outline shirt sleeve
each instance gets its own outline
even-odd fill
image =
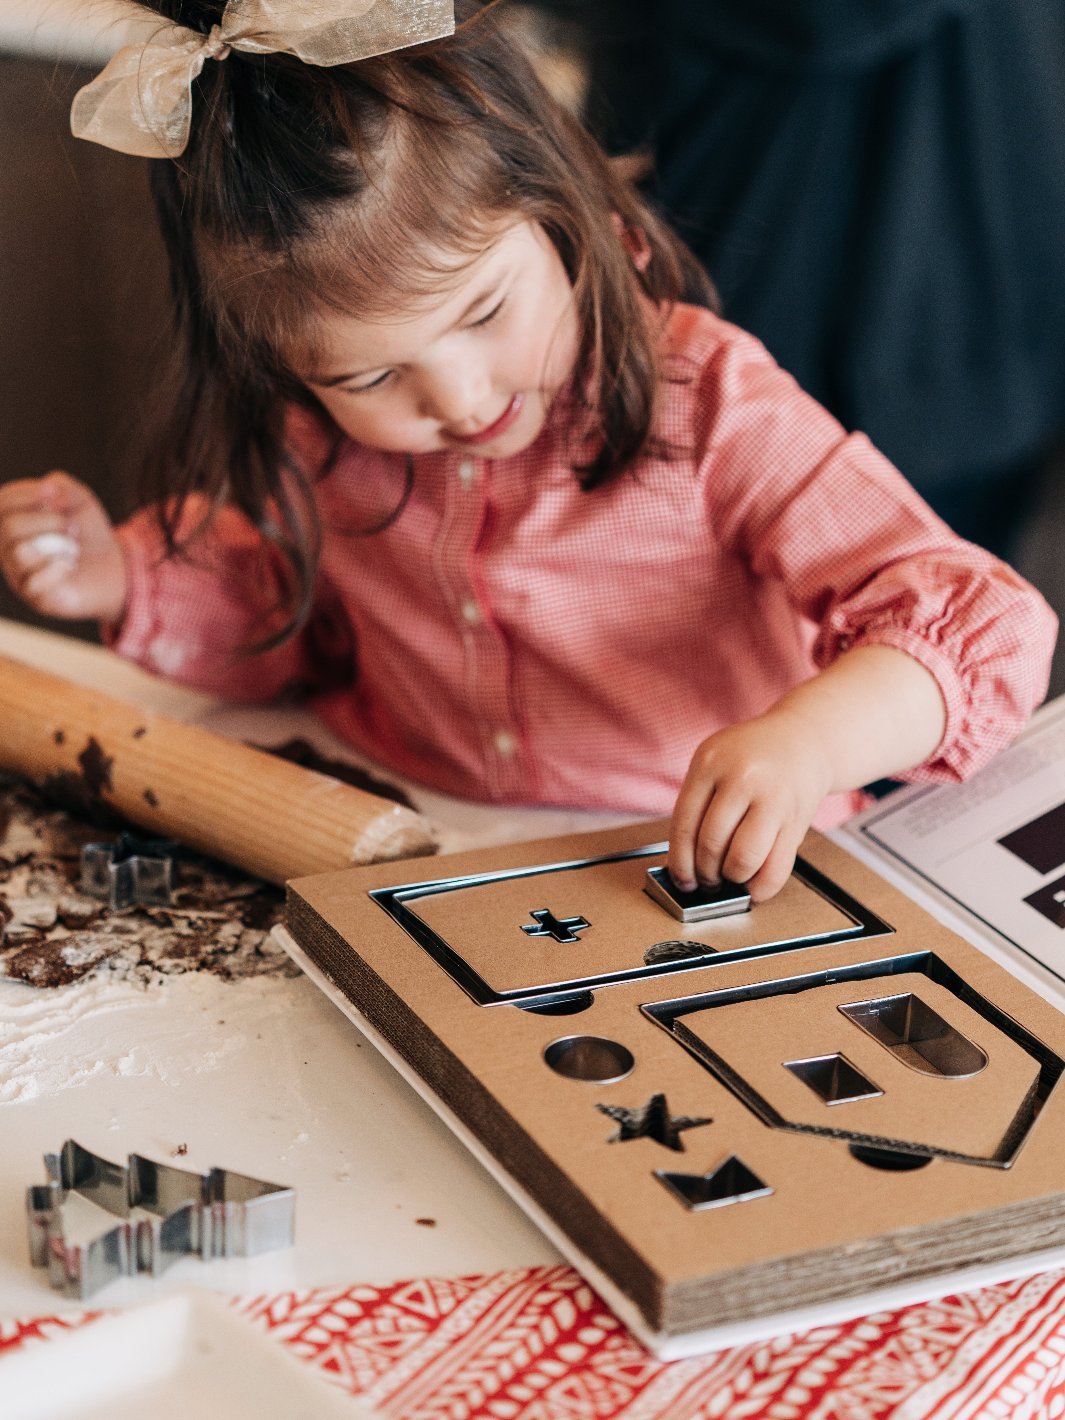
[[[267,701],[290,691],[319,690],[350,682],[354,677],[354,635],[339,598],[319,573],[311,613],[298,631],[265,650],[262,644],[284,630],[291,614],[287,608],[287,571],[283,555],[237,510],[226,507],[211,513],[202,497],[188,498],[178,527],[179,555],[169,555],[156,508],[143,509],[117,530],[126,561],[128,588],[126,608],[120,624],[102,629],[105,644],[150,672],[206,692],[241,701]],[[297,411],[288,419],[289,452],[318,466],[328,449],[320,426]]]
[[[759,576],[780,580],[792,605],[818,627],[812,656],[821,669],[846,650],[863,645],[886,645],[904,651],[924,665],[937,681],[946,709],[946,730],[933,756],[903,777],[919,781],[959,780],[973,772],[1013,739],[1046,692],[1057,627],[1056,617],[1039,593],[1001,560],[954,535],[862,434],[849,434],[778,367],[754,338],[736,332],[718,348],[704,371],[700,402],[702,461],[715,531]]]
[[[261,644],[283,630],[290,616],[285,607],[286,580],[282,558],[238,512],[227,508],[214,515],[206,532],[196,535],[179,556],[168,556],[157,516],[152,508],[140,511],[118,530],[126,562],[129,593],[122,623],[103,631],[104,640],[119,654],[155,674],[199,690],[240,701],[268,701],[290,692],[322,689],[353,678],[352,636],[327,586],[319,584],[311,614],[300,630],[265,650]],[[191,499],[184,514],[188,526],[195,526],[204,509]]]

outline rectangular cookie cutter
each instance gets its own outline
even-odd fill
[[[66,1297],[83,1300],[117,1278],[144,1273],[156,1278],[182,1256],[197,1256],[204,1260],[254,1255],[293,1244],[295,1190],[220,1168],[204,1174],[130,1154],[125,1166],[110,1162],[68,1139],[59,1153],[43,1156],[49,1182],[27,1189],[27,1220],[31,1261],[34,1267],[47,1267],[51,1286]],[[121,1220],[86,1244],[71,1243],[64,1235],[63,1203],[74,1192]]]

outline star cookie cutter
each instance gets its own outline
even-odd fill
[[[87,843],[81,850],[80,888],[85,895],[107,901],[113,911],[136,905],[167,905],[172,901],[173,865],[178,845],[172,840],[157,838],[141,838],[124,831],[114,843]]]
[[[205,1260],[254,1255],[293,1244],[295,1190],[220,1168],[202,1174],[130,1154],[126,1166],[109,1162],[68,1138],[60,1153],[43,1156],[49,1183],[27,1189],[27,1215],[31,1263],[36,1267],[47,1267],[51,1286],[70,1298],[83,1300],[111,1281],[143,1272],[157,1278],[180,1257],[193,1255]],[[65,1238],[62,1206],[73,1192],[121,1219],[112,1228],[83,1245]]]

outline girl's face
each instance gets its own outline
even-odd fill
[[[302,374],[303,381],[345,433],[358,442],[377,449],[417,454],[454,449],[489,458],[509,457],[530,446],[542,429],[552,400],[573,372],[579,349],[579,326],[571,284],[557,251],[538,224],[522,220],[506,229],[477,259],[460,262],[442,294],[413,302],[389,318],[370,321],[336,313],[324,314],[316,331],[316,369]]]

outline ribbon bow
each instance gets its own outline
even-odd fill
[[[230,0],[219,23],[207,35],[167,22],[146,41],[119,50],[98,77],[76,94],[71,111],[72,134],[134,156],[175,158],[184,152],[189,137],[191,116],[191,87],[208,59],[222,60],[234,49],[256,54],[289,53],[308,63],[325,66],[347,63],[450,35],[455,29],[454,0]]]

